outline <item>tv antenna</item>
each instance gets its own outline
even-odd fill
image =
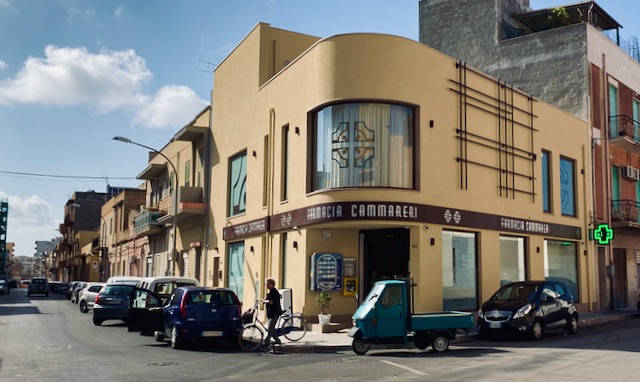
[[[209,58],[209,60],[205,60],[200,57],[199,56],[198,64],[197,68],[195,70],[199,72],[213,73],[214,69],[220,64],[211,61]]]

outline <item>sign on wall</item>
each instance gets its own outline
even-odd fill
[[[314,253],[311,257],[310,289],[314,291],[338,291],[342,290],[342,254],[332,253]]]

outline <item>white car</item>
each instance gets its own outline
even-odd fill
[[[87,286],[78,293],[78,298],[79,310],[83,313],[87,313],[91,309],[92,309],[95,302],[96,297],[104,285],[107,285],[104,283],[88,283]]]
[[[5,295],[9,294],[8,282],[5,280],[0,280],[0,295]]]

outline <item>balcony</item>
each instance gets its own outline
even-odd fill
[[[635,200],[612,200],[612,225],[615,227],[630,227],[640,230],[640,202],[636,202]]]
[[[627,115],[617,115],[609,117],[610,127],[610,143],[631,153],[640,154],[640,123]]]
[[[206,205],[204,202],[203,191],[203,187],[178,187],[177,219],[182,220],[197,216],[202,216],[206,214]],[[162,223],[169,223],[173,216],[175,209],[173,205],[173,193],[171,198],[167,198],[161,202],[161,209],[162,207],[162,203],[168,200],[171,203],[168,209],[169,213],[158,220]]]
[[[149,210],[145,210],[134,218],[134,232],[136,236],[148,236],[158,234],[163,231],[163,226],[158,220],[164,214],[159,211]]]

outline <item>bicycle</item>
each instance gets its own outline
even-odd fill
[[[245,351],[254,351],[261,346],[265,333],[268,333],[268,329],[258,318],[258,312],[259,304],[264,300],[255,300],[252,314],[251,321],[243,327],[239,334],[239,346]],[[283,336],[290,341],[295,342],[303,338],[307,330],[307,325],[305,320],[301,313],[290,314],[285,312],[278,319],[276,326],[276,332],[279,336]]]

